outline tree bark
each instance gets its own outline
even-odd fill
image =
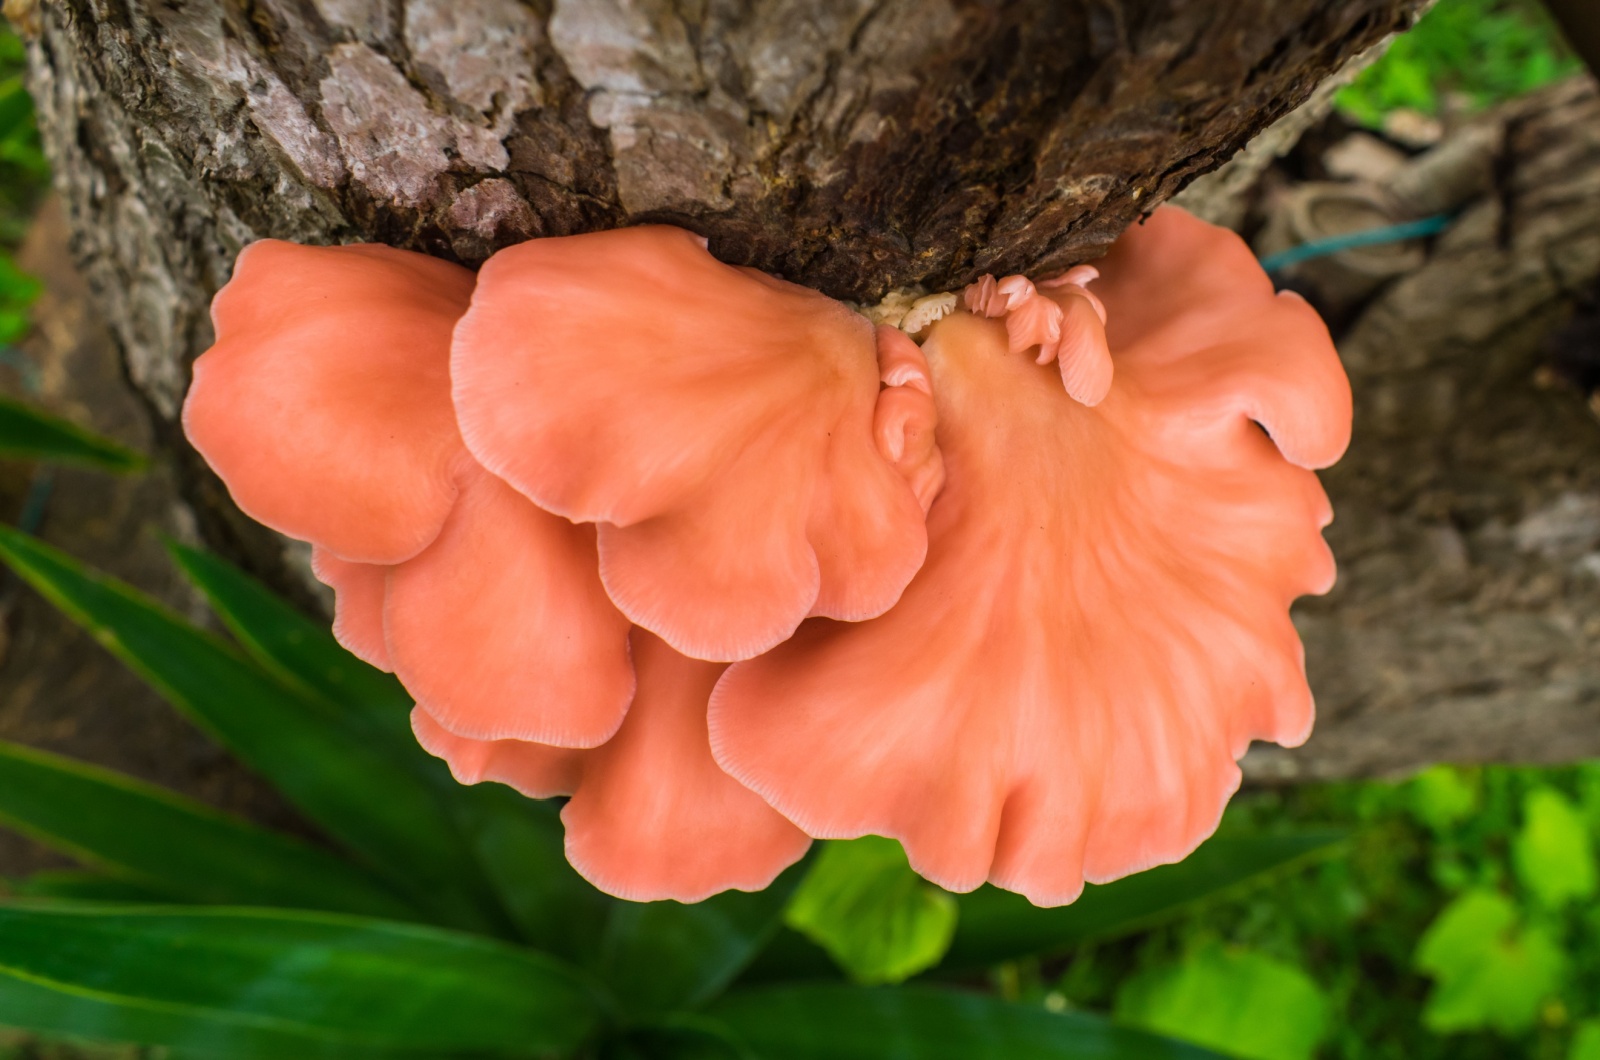
[[[1093,257],[1131,221],[1231,155],[1349,58],[1410,23],[1424,0],[773,0],[757,4],[640,0],[8,0],[7,13],[31,38],[31,72],[43,131],[75,236],[74,248],[122,352],[130,379],[151,408],[161,445],[178,458],[184,491],[209,539],[269,575],[279,545],[239,518],[174,430],[190,362],[211,340],[206,307],[244,243],[268,236],[313,243],[380,240],[476,265],[497,248],[525,238],[667,220],[704,233],[724,260],[757,266],[842,298],[869,301],[898,286],[950,289],[984,272],[1045,272]]]
[[[1328,597],[1303,601],[1295,609],[1320,714],[1312,740],[1296,751],[1260,745],[1245,758],[1246,776],[1259,781],[1395,775],[1435,761],[1553,763],[1600,756],[1600,425],[1580,390],[1551,384],[1552,331],[1600,284],[1600,92],[1586,75],[1508,105],[1485,120],[1504,125],[1504,146],[1497,191],[1468,206],[1435,244],[1426,264],[1384,290],[1341,339],[1340,351],[1356,397],[1354,443],[1342,462],[1322,475],[1337,516],[1326,533],[1340,564],[1339,582]],[[1580,353],[1600,372],[1600,330]]]

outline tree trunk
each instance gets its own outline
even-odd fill
[[[1435,244],[1426,264],[1383,291],[1339,342],[1356,397],[1355,438],[1347,457],[1323,475],[1337,516],[1326,533],[1340,564],[1340,581],[1328,597],[1304,601],[1295,609],[1320,714],[1313,738],[1299,751],[1260,746],[1245,759],[1247,776],[1261,781],[1394,774],[1435,761],[1563,762],[1600,755],[1600,426],[1578,389],[1550,385],[1551,333],[1600,280],[1600,92],[1586,75],[1508,105],[1486,120],[1504,126],[1504,144],[1497,191],[1466,208]],[[1600,381],[1600,329],[1583,339],[1586,383]]]
[[[269,576],[280,546],[239,519],[173,429],[191,361],[211,339],[206,307],[243,244],[266,235],[311,243],[380,240],[476,265],[497,248],[528,238],[659,220],[701,231],[722,259],[767,269],[844,299],[874,300],[893,287],[953,288],[986,271],[1044,271],[1092,258],[1133,219],[1223,161],[1352,56],[1412,21],[1423,0],[781,0],[680,5],[650,0],[185,0],[8,0],[7,13],[31,38],[32,87],[81,262],[165,447],[179,458],[183,489],[209,539]]]

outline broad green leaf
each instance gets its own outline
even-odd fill
[[[1007,1002],[991,996],[915,985],[892,988],[852,987],[837,983],[765,987],[731,992],[708,1009],[707,1014],[727,1026],[757,1060],[1078,1060],[1216,1060],[1217,1055],[1198,1047],[1115,1026],[1090,1014],[1054,1014],[1042,1008]]]
[[[594,970],[633,1015],[649,1015],[698,1006],[723,991],[744,968],[780,926],[783,909],[804,872],[805,861],[785,871],[763,892],[727,891],[695,904],[661,901],[644,903],[614,902]]]
[[[1310,1060],[1327,1027],[1327,1003],[1320,988],[1298,967],[1257,953],[1234,951],[1210,944],[1176,962],[1146,970],[1124,982],[1118,990],[1114,1015],[1117,1022],[1209,1047],[1244,1060]]]
[[[0,397],[0,456],[80,464],[120,473],[136,470],[144,466],[144,458],[134,451],[85,430],[66,420],[46,414],[9,398]]]
[[[1579,1024],[1573,1036],[1566,1060],[1600,1060],[1600,1019],[1590,1019]]]
[[[1442,911],[1420,940],[1416,955],[1416,966],[1436,980],[1423,1014],[1423,1023],[1438,1034],[1491,1028],[1512,1036],[1532,1027],[1541,1003],[1559,989],[1565,970],[1565,955],[1549,931],[1539,925],[1523,926],[1516,906],[1506,897],[1493,891],[1477,890],[1464,893]]]
[[[441,930],[350,917],[273,911],[63,904],[0,907],[0,1023],[41,1031],[63,1031],[104,1040],[133,1041],[234,1058],[355,1055],[383,1049],[499,1056],[538,1056],[569,1052],[594,1034],[602,1017],[601,1002],[580,976],[553,959],[488,940]]]
[[[563,828],[554,802],[528,800],[501,785],[491,783],[470,787],[457,784],[445,765],[419,748],[409,725],[410,697],[396,679],[356,658],[339,645],[325,626],[312,622],[244,573],[212,554],[173,544],[173,556],[252,657],[285,680],[295,682],[370,723],[375,735],[391,742],[396,755],[415,769],[438,793],[522,939],[538,948],[575,960],[593,957],[610,901],[580,877],[565,859]]]
[[[286,685],[224,643],[114,579],[92,573],[66,555],[20,532],[0,527],[0,558],[183,712],[275,784],[286,797],[431,916],[453,926],[496,932],[502,929],[494,903],[475,872],[461,869],[473,865],[472,854],[434,789],[394,755],[386,740],[374,739],[370,726]]]
[[[1479,789],[1458,768],[1440,764],[1420,772],[1408,782],[1406,794],[1413,814],[1435,832],[1444,832],[1472,815],[1479,807],[1481,800]]]
[[[1273,836],[1211,839],[1178,864],[1159,867],[1106,885],[1088,887],[1072,906],[1039,909],[1020,896],[988,886],[957,898],[961,917],[949,952],[939,967],[941,971],[985,968],[1002,960],[1061,951],[1088,941],[1124,935],[1175,913],[1187,905],[1329,850],[1344,839],[1343,833],[1322,831]]]
[[[105,872],[165,896],[200,903],[246,905],[276,905],[415,918],[417,912],[352,864],[296,840],[251,825],[153,785],[66,758],[0,741],[0,821]]]
[[[1593,897],[1597,887],[1595,855],[1587,823],[1581,811],[1561,793],[1551,788],[1540,786],[1528,791],[1523,802],[1524,823],[1512,842],[1512,861],[1519,881],[1547,908],[1558,908],[1575,899]]]
[[[955,897],[926,882],[912,870],[898,841],[869,835],[856,840],[826,842],[785,911],[785,923],[823,947],[855,981],[867,984],[899,982],[936,964],[948,949],[958,921]]]

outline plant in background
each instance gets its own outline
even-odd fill
[[[1336,106],[1353,121],[1380,128],[1386,115],[1400,108],[1437,116],[1446,94],[1458,94],[1479,109],[1510,99],[1575,72],[1581,65],[1538,0],[1440,0],[1411,30],[1395,39],[1382,57],[1339,93]]]
[[[1069,961],[1018,964],[1007,997],[1113,1010],[1122,1022],[1210,1044],[1227,1035],[1233,1051],[1278,1060],[1307,1056],[1303,1032],[1316,1008],[1327,1013],[1315,1055],[1326,1060],[1593,1060],[1600,1041],[1600,1009],[1592,987],[1600,978],[1600,919],[1594,915],[1595,841],[1600,832],[1600,765],[1546,769],[1434,767],[1402,783],[1347,783],[1254,793],[1236,801],[1219,834],[1259,836],[1308,821],[1338,823],[1355,835],[1346,851],[1272,889],[1207,903],[1142,936],[1078,951]],[[1249,1035],[1238,1029],[1236,1010],[1222,1000],[1255,997],[1281,1000],[1250,1006]]]

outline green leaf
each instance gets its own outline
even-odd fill
[[[226,645],[116,580],[90,572],[64,554],[18,531],[0,527],[0,558],[178,708],[275,784],[295,804],[411,900],[441,922],[473,930],[501,931],[494,901],[475,872],[461,870],[476,863],[435,790],[392,752],[362,719],[291,688]]]
[[[417,912],[351,864],[299,841],[261,829],[160,788],[73,760],[0,741],[0,821],[104,871],[165,896],[201,903],[248,905],[274,905],[411,917]]]
[[[1566,1060],[1600,1060],[1600,1019],[1589,1019],[1577,1025]]]
[[[80,464],[119,473],[137,470],[145,465],[145,459],[136,452],[85,430],[66,420],[55,417],[8,398],[0,397],[0,456]]]
[[[1118,1022],[1203,1045],[1245,1060],[1310,1060],[1327,1026],[1328,1005],[1319,987],[1300,968],[1257,953],[1229,950],[1210,944],[1176,962],[1148,969],[1124,982],[1117,992],[1115,1016]]]
[[[25,129],[32,125],[34,117],[34,109],[31,97],[21,76],[12,76],[0,81],[0,137],[11,135],[20,129]]]
[[[59,898],[101,902],[170,904],[171,898],[123,880],[84,870],[45,870],[35,873],[10,888],[17,897],[45,899]]]
[[[744,968],[780,926],[783,909],[804,872],[805,861],[784,871],[764,892],[727,891],[693,905],[668,900],[644,903],[614,902],[594,970],[633,1015],[649,1015],[698,1006],[723,991]]]
[[[565,856],[564,830],[554,801],[528,799],[504,785],[486,783],[471,787],[455,785],[457,808],[462,827],[484,871],[521,938],[534,947],[578,963],[591,961],[600,948],[609,913],[621,903],[593,887],[575,871]]]
[[[601,1017],[600,1001],[578,975],[548,957],[455,932],[348,917],[275,911],[86,905],[76,903],[0,908],[0,1022],[27,1029],[167,1046],[233,1058],[358,1055],[362,1050],[455,1051],[498,1056],[535,1056],[569,1052],[594,1033]]]
[[[246,574],[214,554],[173,542],[168,549],[184,574],[202,592],[230,632],[253,658],[286,682],[322,695],[329,701],[371,720],[375,729],[383,731],[408,748],[416,746],[408,720],[413,700],[394,676],[370,666],[344,649],[325,626],[315,623]]]
[[[1438,1034],[1492,1028],[1509,1035],[1521,1034],[1534,1024],[1541,1002],[1558,991],[1565,972],[1565,956],[1549,931],[1539,926],[1521,926],[1518,910],[1508,898],[1494,891],[1474,890],[1462,894],[1444,910],[1422,936],[1416,954],[1417,967],[1437,980],[1424,1009],[1423,1023]]]
[[[1597,888],[1595,855],[1587,823],[1580,809],[1559,792],[1541,785],[1527,792],[1523,802],[1524,823],[1512,842],[1512,863],[1520,882],[1547,908],[1556,909],[1575,899],[1593,897]]]
[[[1440,764],[1420,772],[1407,783],[1406,792],[1412,813],[1421,821],[1435,832],[1445,832],[1474,814],[1481,803],[1480,791],[1459,768]]]
[[[183,571],[203,593],[233,635],[253,658],[285,680],[323,697],[365,720],[437,793],[475,855],[487,885],[492,887],[521,938],[533,946],[575,960],[593,956],[611,900],[573,871],[565,856],[563,831],[554,802],[527,800],[504,786],[490,783],[471,787],[458,784],[443,763],[418,748],[409,724],[410,697],[394,677],[366,664],[339,645],[325,626],[310,621],[253,579],[214,555],[173,543],[170,548]]]
[[[953,942],[940,970],[979,969],[1012,958],[1057,952],[1089,941],[1119,936],[1147,926],[1195,902],[1332,849],[1346,837],[1341,832],[1311,831],[1274,836],[1210,839],[1181,863],[1155,868],[1106,885],[1088,887],[1075,904],[1042,910],[1015,894],[987,886],[958,898],[960,918]]]
[[[724,1024],[758,1060],[1089,1060],[1203,1060],[1217,1055],[1200,1048],[1110,1024],[1088,1014],[1060,1014],[983,995],[922,986],[888,988],[854,987],[838,984],[763,987],[732,992],[708,1008],[708,1015]]]
[[[926,882],[912,870],[900,844],[894,840],[870,835],[856,840],[826,842],[784,913],[786,924],[823,947],[855,981],[867,984],[899,982],[936,964],[948,949],[957,924],[957,905],[953,896]]]

